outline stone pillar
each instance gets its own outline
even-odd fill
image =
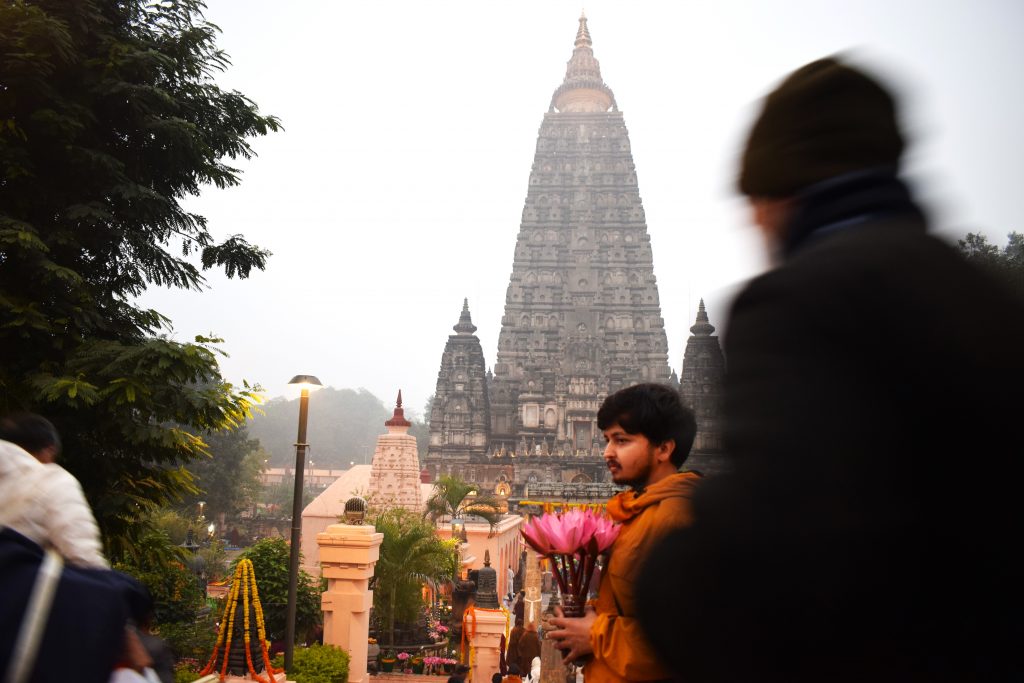
[[[327,591],[322,595],[322,607],[324,614],[324,643],[340,647],[350,654],[349,683],[364,683],[368,682],[367,665],[369,612],[373,602],[372,592],[369,588],[369,581],[373,574],[383,536],[368,525],[333,524],[317,536],[323,575],[328,581]]]
[[[526,551],[527,555],[524,588],[525,586],[524,625],[532,622],[535,626],[540,624],[542,605],[542,579],[539,555],[531,548]]]
[[[493,674],[499,672],[500,660],[501,637],[505,634],[508,622],[506,614],[499,610],[486,610],[475,608],[469,608],[463,627],[470,633],[469,641],[474,656],[471,662],[470,680],[474,683],[489,683]]]
[[[569,674],[569,667],[562,663],[563,655],[555,646],[554,641],[546,636],[554,627],[549,620],[554,614],[554,608],[559,604],[558,595],[552,595],[549,601],[548,607],[544,612],[542,619],[542,627],[544,635],[541,641],[541,670],[540,683],[565,683]]]

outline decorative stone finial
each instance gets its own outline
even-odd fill
[[[352,525],[362,525],[364,520],[367,506],[366,500],[358,496],[354,496],[345,502],[344,511],[344,515],[346,523]]]
[[[709,319],[705,309],[705,304],[701,298],[695,324],[690,329],[691,333],[697,336],[711,336],[715,331],[715,327],[709,323]]]
[[[385,426],[390,427],[407,427],[411,426],[411,422],[404,418],[404,410],[402,407],[402,403],[401,390],[399,390],[392,418],[385,422]]]
[[[572,57],[568,61],[566,74],[563,82],[553,94],[550,107],[551,111],[568,112],[603,112],[616,108],[614,94],[603,81],[598,60],[593,56],[592,43],[585,14],[581,14]]]
[[[579,28],[574,45],[576,48],[583,47],[592,47],[592,42],[587,25],[587,19],[584,12],[581,9],[581,15],[579,19]]]
[[[477,329],[477,328],[472,322],[468,305],[468,298],[465,298],[459,321],[453,328],[459,335],[464,334],[469,335],[474,333]]]

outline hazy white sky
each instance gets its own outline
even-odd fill
[[[237,282],[212,274],[204,294],[152,290],[143,301],[171,317],[180,340],[211,331],[225,338],[223,369],[228,379],[260,382],[271,396],[281,395],[290,376],[309,372],[334,387],[365,387],[388,402],[401,387],[408,406],[419,411],[434,388],[441,353],[466,296],[488,361],[492,365],[538,128],[572,51],[580,5],[562,0],[494,2],[208,0],[207,18],[223,29],[220,43],[235,63],[219,80],[281,118],[286,130],[254,142],[259,157],[245,164],[242,186],[224,191],[211,188],[188,206],[207,216],[216,237],[238,233],[274,252],[267,271]],[[594,50],[628,127],[652,244],[672,367],[678,370],[699,297],[705,297],[712,323],[722,327],[730,295],[761,267],[760,247],[732,190],[735,160],[759,98],[788,72],[818,57],[844,50],[900,88],[912,146],[907,167],[940,233],[952,236],[979,229],[1001,245],[1008,231],[1023,229],[1020,181],[1024,178],[1023,2],[922,0],[629,2],[586,2]]]

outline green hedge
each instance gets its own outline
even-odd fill
[[[295,649],[293,653],[293,665],[292,670],[288,675],[288,679],[297,683],[347,683],[349,670],[349,653],[335,646],[314,644],[308,647]],[[273,662],[275,668],[283,667],[283,657],[279,655]]]

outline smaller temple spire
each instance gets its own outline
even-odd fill
[[[581,15],[579,19],[579,27],[575,42],[573,46],[577,48],[584,47],[592,47],[592,43],[587,24],[587,19],[584,12],[581,9]]]
[[[468,306],[468,298],[465,298],[459,321],[452,329],[459,334],[472,334],[478,329],[472,322],[470,312]]]
[[[401,390],[399,390],[395,408],[392,418],[385,422],[386,427],[408,427],[412,425],[408,420],[404,418],[404,410],[402,407],[402,403]]]
[[[715,327],[710,324],[703,299],[701,297],[695,324],[690,329],[691,333],[697,336],[711,336],[715,331]]]

